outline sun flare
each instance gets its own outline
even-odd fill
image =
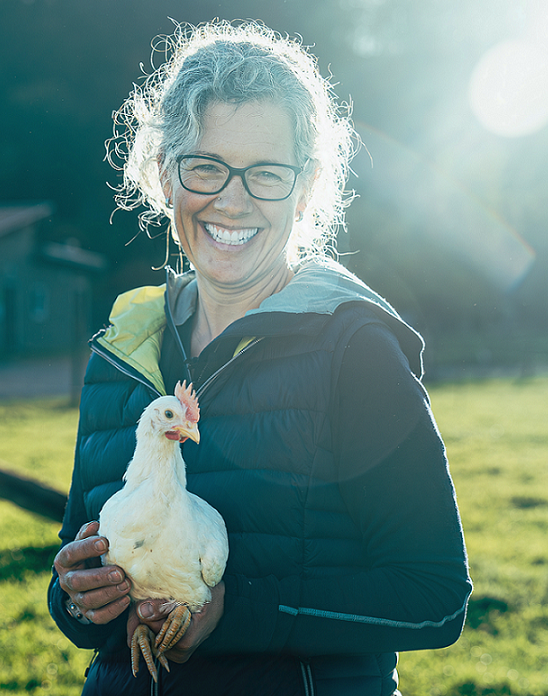
[[[532,134],[544,127],[548,121],[548,48],[540,42],[519,40],[501,42],[491,49],[482,57],[472,73],[469,90],[470,105],[475,115],[485,128],[498,135],[508,137],[517,137]]]

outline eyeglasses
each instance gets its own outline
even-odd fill
[[[215,158],[207,156],[184,155],[177,158],[179,179],[182,187],[191,192],[206,195],[213,195],[222,191],[229,183],[234,176],[240,176],[247,193],[252,197],[259,200],[280,201],[289,197],[294,189],[297,176],[304,168],[286,164],[264,163],[255,164],[244,168],[234,168]]]

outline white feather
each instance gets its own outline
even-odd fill
[[[109,548],[103,563],[119,565],[133,583],[130,593],[132,599],[163,598],[170,602],[188,604],[191,611],[198,611],[211,597],[210,589],[221,580],[228,556],[228,542],[225,524],[220,514],[206,502],[186,490],[186,472],[178,441],[166,437],[166,433],[189,426],[185,409],[176,397],[166,396],[155,400],[144,411],[138,424],[136,450],[126,472],[124,487],[107,501],[101,510],[99,533],[109,540]],[[171,419],[166,414],[174,414]]]

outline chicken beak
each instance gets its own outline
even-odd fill
[[[200,440],[200,435],[197,424],[196,422],[191,429],[185,431],[185,436],[192,440],[197,444],[199,444]]]

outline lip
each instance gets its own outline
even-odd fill
[[[247,226],[243,227],[229,226],[217,224],[210,222],[201,221],[201,225],[208,236],[214,242],[226,248],[236,249],[244,246],[257,236],[261,229],[260,227],[251,227]]]

